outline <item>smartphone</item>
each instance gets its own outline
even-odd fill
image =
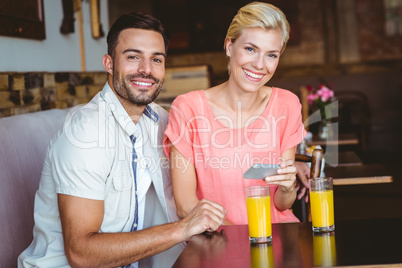
[[[277,169],[281,168],[280,167],[279,165],[261,164],[255,164],[249,168],[243,175],[244,178],[247,179],[263,179],[268,176],[276,175],[277,173]]]

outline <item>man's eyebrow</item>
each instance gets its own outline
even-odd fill
[[[144,51],[137,49],[127,49],[123,51],[123,54],[130,52],[138,53],[140,54],[144,54]],[[165,53],[161,52],[154,52],[153,55],[157,56],[161,56],[166,57]]]
[[[143,51],[142,50],[134,49],[127,49],[123,51],[123,54],[130,52],[135,52],[136,53],[143,54]]]
[[[162,52],[154,52],[153,55],[160,56],[158,55],[165,57],[166,57],[166,54]]]

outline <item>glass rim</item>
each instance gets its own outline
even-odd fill
[[[331,177],[318,177],[316,178],[310,178],[309,181],[326,181],[333,180],[333,178]]]
[[[245,189],[249,189],[264,188],[270,188],[270,186],[268,185],[254,185],[253,186],[249,186],[245,187]]]

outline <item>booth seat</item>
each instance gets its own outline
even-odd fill
[[[33,238],[33,219],[34,197],[39,185],[40,178],[46,150],[49,142],[62,126],[69,109],[52,109],[33,113],[13,116],[0,119],[0,240],[0,267],[17,267],[17,258],[22,251],[30,244]]]

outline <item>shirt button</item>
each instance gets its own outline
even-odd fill
[[[137,162],[138,162],[138,159],[136,158],[132,161]]]
[[[137,225],[138,224],[134,223],[134,227],[137,227]]]

